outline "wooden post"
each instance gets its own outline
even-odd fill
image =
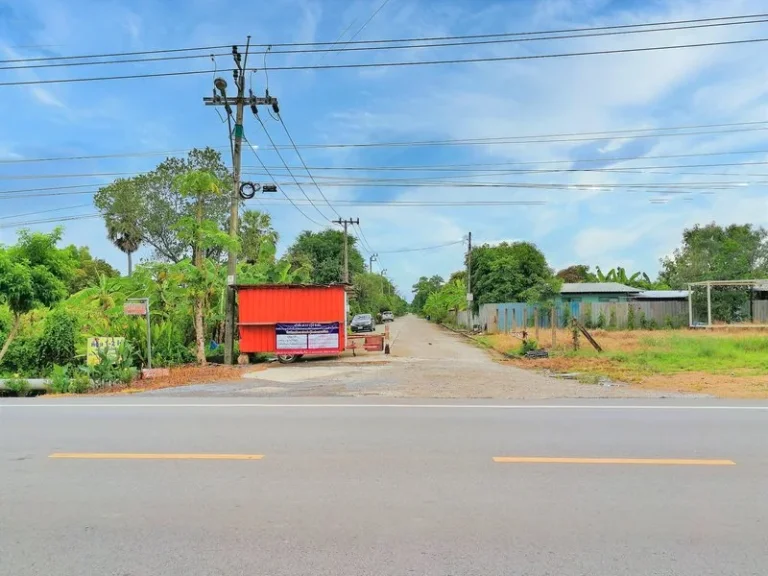
[[[711,284],[707,282],[707,319],[708,327],[712,327],[711,304]]]
[[[535,338],[537,342],[538,342],[540,338],[539,331],[539,313],[538,306],[534,308],[534,314],[535,334]]]
[[[523,309],[522,314],[522,322],[523,332],[527,332],[528,325],[527,318],[527,307],[526,305]]]
[[[556,308],[554,305],[551,311],[551,348],[555,349],[556,343],[556,327],[557,315]]]
[[[504,312],[504,331],[505,335],[508,331],[509,326],[508,321],[508,308],[505,307]]]

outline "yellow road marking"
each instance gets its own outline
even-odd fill
[[[555,457],[494,457],[493,461],[499,463],[525,463],[558,464],[610,464],[627,465],[631,464],[644,465],[681,465],[704,466],[732,466],[736,464],[734,461],[722,459],[670,459],[648,458],[589,458]]]
[[[53,453],[48,457],[62,459],[112,459],[119,460],[124,459],[131,460],[135,459],[176,460],[260,460],[265,456],[258,454],[209,454],[161,453]]]

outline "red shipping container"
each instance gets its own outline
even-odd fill
[[[278,284],[274,285],[240,285],[235,287],[238,293],[238,323],[240,338],[240,351],[244,353],[268,352],[280,354],[335,354],[345,351],[346,341],[347,288],[345,284],[328,285],[306,285]]]

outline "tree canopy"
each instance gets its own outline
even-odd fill
[[[303,231],[288,249],[288,256],[295,261],[308,260],[312,268],[311,277],[312,283],[327,284],[341,282],[343,278],[344,240],[344,233],[338,230],[329,229],[319,232]],[[349,273],[352,279],[358,274],[365,272],[365,260],[356,247],[356,238],[349,236],[348,241]]]
[[[486,244],[473,248],[471,258],[472,289],[475,307],[487,303],[537,300],[549,294],[556,293],[559,288],[559,280],[554,277],[553,272],[549,267],[543,253],[533,244],[527,242],[503,243],[493,246]]]
[[[411,287],[414,295],[411,305],[411,309],[416,313],[421,315],[424,311],[424,307],[430,295],[435,292],[441,289],[444,284],[443,278],[437,274],[429,278],[425,276],[420,277],[419,281]]]
[[[761,227],[754,227],[750,224],[722,227],[712,223],[705,226],[697,225],[683,232],[682,244],[672,255],[661,260],[662,268],[660,278],[671,287],[677,289],[684,289],[687,283],[709,280],[732,280],[756,278],[765,278],[768,274],[768,231]]]

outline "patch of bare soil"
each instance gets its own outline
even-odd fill
[[[231,366],[211,364],[203,367],[195,365],[182,366],[170,368],[170,375],[154,378],[136,380],[130,385],[119,390],[112,390],[113,393],[132,393],[191,385],[232,381],[242,378],[245,372],[254,372],[266,369],[267,364],[262,364],[243,366]]]

